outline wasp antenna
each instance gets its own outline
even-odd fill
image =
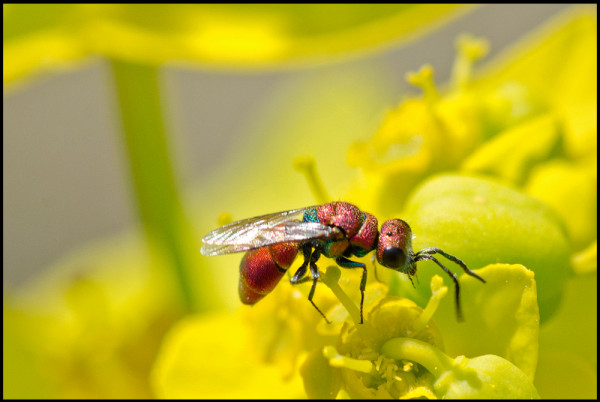
[[[415,255],[425,255],[440,254],[450,260],[454,262],[462,268],[465,273],[471,276],[476,278],[486,284],[486,281],[476,273],[467,267],[463,261],[456,257],[452,255],[447,253],[439,248],[432,247],[430,248],[426,248],[420,251]]]
[[[414,282],[412,278],[413,278],[413,275],[409,274],[407,274],[409,279],[410,280],[413,287],[414,289],[415,287],[415,286]],[[418,278],[417,279],[418,281]]]

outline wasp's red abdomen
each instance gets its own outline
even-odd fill
[[[240,267],[239,294],[241,301],[245,304],[254,304],[268,294],[276,286],[283,275],[293,262],[298,252],[298,245],[295,243],[280,243],[248,251],[244,256],[241,262]]]

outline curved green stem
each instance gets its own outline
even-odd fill
[[[169,156],[167,140],[162,107],[159,74],[157,68],[144,65],[140,65],[119,61],[112,61],[112,70],[115,77],[123,129],[138,207],[148,239],[162,246],[173,265],[183,304],[186,311],[191,311],[194,305],[188,274],[190,263],[190,248],[194,244],[192,235],[184,216]]]

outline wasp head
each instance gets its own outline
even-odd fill
[[[405,221],[398,219],[392,219],[383,223],[380,231],[376,254],[377,259],[380,264],[388,268],[411,275],[415,273],[416,268],[412,258],[413,254],[412,249],[412,233],[410,227]]]

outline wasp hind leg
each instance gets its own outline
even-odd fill
[[[303,248],[304,261],[290,280],[291,284],[298,284],[306,282],[310,280],[313,282],[309,293],[308,299],[329,325],[331,323],[314,302],[313,299],[317,283],[320,276],[316,262],[320,257],[321,253],[317,249],[313,250],[312,246],[306,244]],[[307,266],[310,266],[310,276],[306,276]]]
[[[297,284],[305,282],[309,279],[304,277],[311,257],[312,249],[313,248],[305,246],[302,248],[304,259],[302,265],[298,268],[294,275],[290,279],[291,284]]]

